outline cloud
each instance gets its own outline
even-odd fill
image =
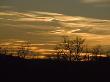
[[[16,14],[11,13],[7,12],[9,13],[5,12],[0,12],[0,15],[4,15],[5,17],[5,15],[12,16]]]
[[[43,15],[49,15],[53,16],[51,15],[56,16],[60,16],[64,14],[54,13],[47,12],[35,11],[30,11],[31,13]]]
[[[106,3],[110,2],[110,0],[81,0],[85,3]]]
[[[96,7],[106,7],[110,6],[110,0],[81,0],[82,3],[94,5]]]
[[[54,19],[52,18],[51,18],[47,17],[49,18],[43,17],[41,18],[21,18],[17,19],[17,21],[21,21],[34,22],[50,22]]]
[[[12,6],[0,6],[1,9],[8,9],[12,8]]]
[[[62,15],[57,13],[50,13],[50,12],[28,11],[28,12],[15,12],[15,11],[10,11],[8,12],[8,11],[0,12],[0,22],[2,20],[2,21],[7,21],[7,24],[4,22],[3,23],[1,22],[1,27],[0,28],[4,27],[3,29],[5,28],[6,30],[5,30],[6,32],[4,32],[4,35],[6,33],[8,34],[9,33],[7,29],[10,28],[10,30],[16,33],[17,32],[17,33],[20,33],[23,32],[21,35],[23,35],[25,33],[25,35],[29,36],[29,39],[32,39],[33,41],[36,41],[36,42],[42,42],[43,43],[44,41],[52,41],[55,40],[56,41],[59,40],[59,36],[62,36],[62,35],[69,35],[69,36],[72,36],[75,35],[75,34],[78,35],[79,34],[79,35],[84,35],[85,37],[88,37],[89,40],[89,38],[95,41],[96,39],[101,40],[102,38],[99,38],[100,35],[101,37],[105,37],[103,40],[104,40],[105,38],[107,39],[105,36],[110,35],[110,20],[102,20],[103,19],[87,18],[87,17],[81,17],[81,16],[67,16],[67,15],[64,15],[63,14]],[[54,44],[39,44],[40,47],[42,45],[42,46],[48,46],[48,47]],[[37,38],[34,38],[35,36],[41,38],[39,40]],[[93,0],[93,2],[89,2],[89,3],[97,3]],[[16,34],[12,36],[20,36]],[[16,29],[16,32],[12,30]],[[95,40],[94,39],[93,37],[96,37]],[[99,36],[96,37],[96,35],[99,35]],[[55,35],[55,39],[53,39]],[[86,0],[83,0],[83,1],[86,1]],[[7,27],[6,29],[5,27]],[[1,33],[3,33],[2,31]],[[8,36],[10,36],[10,34]],[[110,38],[110,36],[108,36]]]

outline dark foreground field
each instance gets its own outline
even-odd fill
[[[0,82],[5,82],[5,80],[8,80],[10,82],[10,80],[13,80],[14,82],[19,81],[19,82],[24,81],[24,82],[27,81],[33,82],[32,81],[36,80],[36,82],[54,82],[85,82],[98,82],[102,81],[104,82],[108,82],[110,74],[110,65],[109,61],[107,62],[77,62],[73,63],[65,62],[61,62],[49,60],[26,60],[18,58],[16,58],[9,56],[5,56],[1,55],[0,58]]]

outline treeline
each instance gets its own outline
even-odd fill
[[[55,53],[53,54],[57,55],[57,60],[61,61],[61,60],[73,62],[74,61],[101,61],[99,60],[104,61],[108,60],[107,61],[110,59],[110,50],[104,50],[102,46],[101,45],[97,45],[93,47],[91,47],[87,44],[86,43],[85,39],[81,38],[83,37],[77,36],[73,39],[69,39],[71,38],[67,36],[63,36],[63,41],[56,46],[55,49]]]
[[[56,51],[51,54],[53,55],[49,55],[47,58],[50,60],[54,60],[52,59],[59,61],[67,61],[71,62],[78,61],[110,61],[110,51],[108,48],[108,50],[103,48],[103,46],[99,45],[93,46],[95,47],[90,47],[89,44],[86,43],[86,39],[83,38],[79,36],[74,37],[76,38],[71,39],[71,38],[67,36],[63,36],[63,40],[59,43],[56,46],[54,50]],[[31,43],[27,41],[23,41],[25,42],[22,42],[19,44],[2,45],[0,45],[0,55],[7,55],[16,56],[22,58],[26,58],[28,57],[30,59],[37,59],[39,55],[40,56],[42,55],[39,53],[34,52],[31,48],[32,48]]]
[[[26,58],[28,55],[30,58],[34,58],[37,54],[38,53],[34,53],[31,49],[31,43],[27,41],[23,41],[25,42],[22,42],[18,44],[13,44],[7,45],[3,44],[5,45],[0,45],[0,55],[9,55],[16,56],[22,58]]]

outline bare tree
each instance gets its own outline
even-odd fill
[[[99,55],[101,58],[102,51],[103,51],[101,47],[101,45],[98,45],[92,48],[92,60],[97,60]]]
[[[74,46],[73,45],[74,54],[75,52],[74,57],[75,55],[75,61],[80,61],[80,56],[83,51],[85,39],[82,38],[78,36],[76,36],[76,38],[72,41]]]
[[[84,52],[83,60],[88,61],[90,61],[90,50],[87,44],[84,46],[83,52]]]
[[[104,53],[106,53],[107,58],[110,58],[110,50],[108,50]]]
[[[62,57],[70,61],[70,62],[73,61],[80,61],[80,54],[81,54],[83,50],[84,44],[85,39],[82,39],[82,38],[78,36],[74,39],[71,40],[71,38],[70,40],[68,36],[63,36],[63,42],[62,42],[58,45],[57,45],[56,49],[58,58]]]
[[[17,52],[19,57],[25,58],[27,54],[28,56],[30,48],[30,43],[28,42],[23,42],[20,47],[19,47]]]
[[[7,55],[8,51],[8,49],[6,48],[1,48],[1,51],[0,51],[2,55]]]

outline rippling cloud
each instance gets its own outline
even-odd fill
[[[0,28],[2,28],[0,32],[2,34],[6,35],[7,32],[7,35],[11,37],[13,36],[11,34],[10,36],[9,30],[10,30],[12,34],[14,31],[13,37],[15,36],[17,39],[19,36],[19,35],[23,38],[34,40],[36,41],[36,46],[39,46],[37,50],[40,52],[45,52],[47,53],[48,50],[53,50],[48,48],[47,49],[47,51],[44,48],[45,46],[48,47],[53,46],[54,48],[56,42],[58,41],[60,36],[64,35],[68,35],[72,37],[75,35],[79,35],[84,37],[91,41],[98,42],[96,43],[110,44],[108,38],[110,38],[110,20],[106,20],[91,18],[84,17],[78,16],[69,16],[61,14],[55,13],[44,12],[34,11],[23,12],[7,11],[3,11],[5,12],[0,12],[0,21],[4,21],[0,23],[2,24],[1,25]],[[51,43],[52,41],[55,42],[55,43]],[[5,32],[3,32],[3,28],[4,30]],[[104,41],[105,39],[106,43]],[[7,39],[7,36],[5,36],[6,37]],[[44,43],[47,42],[49,43]]]

